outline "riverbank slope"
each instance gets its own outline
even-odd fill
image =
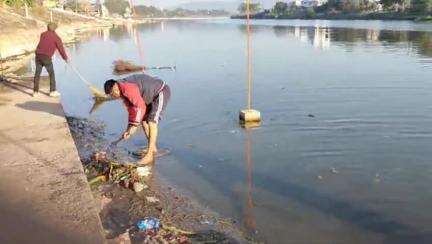
[[[58,9],[49,10],[42,7],[34,7],[29,10],[27,18],[24,9],[11,8],[12,7],[0,7],[0,37],[0,72],[7,73],[13,72],[21,66],[27,59],[32,57],[34,51],[38,43],[40,35],[46,28],[47,23],[51,21],[58,23],[57,33],[62,39],[65,44],[75,42],[80,39],[82,32],[102,28],[109,28],[115,25],[142,23],[152,22],[149,20],[141,20],[118,18],[97,18]]]

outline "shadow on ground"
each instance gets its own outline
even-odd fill
[[[23,103],[15,105],[18,107],[27,110],[42,112],[43,112],[61,117],[65,116],[64,115],[61,110],[59,106],[60,106],[59,103],[44,102],[36,101],[32,101]]]
[[[24,79],[20,79],[19,82],[14,82],[9,79],[4,77],[0,77],[0,84],[2,84],[6,87],[10,89],[18,91],[27,95],[32,96],[33,92],[33,86],[32,81],[31,81]],[[47,86],[47,80],[45,79],[41,79],[41,86],[43,87]],[[40,91],[40,93],[47,95],[49,95],[48,93]]]

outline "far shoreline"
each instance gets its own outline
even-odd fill
[[[144,18],[140,18],[137,20],[159,20],[157,21],[164,20],[216,20],[229,19],[233,16],[222,16],[220,17],[160,17]]]
[[[257,20],[371,20],[394,21],[411,21],[419,23],[432,23],[432,17],[425,15],[403,15],[395,13],[381,13],[359,14],[338,14],[334,15],[322,14],[318,14],[314,17],[298,16],[281,16],[277,17],[269,15],[265,15],[265,13],[257,13],[259,14],[252,15],[250,19]],[[232,15],[229,19],[246,19],[246,15]]]

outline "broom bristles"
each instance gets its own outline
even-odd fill
[[[133,72],[135,72],[144,70],[144,66],[142,66],[136,65],[128,61],[122,60],[117,60],[113,62],[114,70],[115,73],[122,74]]]
[[[100,100],[107,100],[109,98],[106,94],[95,87],[91,86],[93,85],[88,85],[89,88],[93,95],[95,99]]]

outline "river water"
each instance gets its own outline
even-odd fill
[[[170,155],[159,159],[156,165],[158,171],[173,183],[191,194],[207,207],[235,220],[252,238],[269,243],[432,243],[432,161],[432,79],[432,25],[395,21],[311,21],[297,20],[277,21],[265,20],[253,22],[253,107],[261,111],[263,122],[259,128],[245,130],[238,125],[238,111],[246,107],[246,31],[242,20],[202,20],[198,21],[170,21],[133,27],[118,27],[95,32],[84,41],[68,48],[72,61],[85,78],[102,88],[103,81],[112,77],[112,60],[125,59],[150,66],[161,65],[177,65],[177,71],[150,71],[171,85],[172,98],[160,127],[159,147],[172,149]],[[116,138],[126,126],[127,115],[120,102],[105,103],[90,115],[92,99],[84,84],[57,57],[55,65],[63,104],[68,115],[93,118],[106,123],[109,137]],[[121,147],[135,150],[146,145],[142,132]]]

